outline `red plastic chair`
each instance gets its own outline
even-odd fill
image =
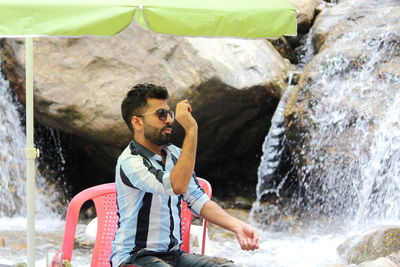
[[[192,213],[188,207],[186,202],[182,202],[181,213],[181,224],[182,230],[181,228],[182,236],[182,243],[181,247],[185,252],[190,253],[190,231],[193,218],[193,214]],[[207,180],[200,178],[198,178],[198,182],[205,192],[209,197],[211,200],[212,193],[212,189],[210,184]],[[207,222],[204,218],[203,221],[203,230],[201,246],[201,254],[205,254],[205,248],[207,229]]]
[[[115,183],[108,183],[89,188],[77,194],[71,201],[67,209],[66,222],[62,250],[62,258],[71,261],[76,229],[78,221],[80,209],[86,201],[91,200],[94,202],[98,221],[96,238],[93,250],[91,264],[92,267],[110,267],[109,259],[111,254],[111,247],[117,227],[118,218],[117,214],[116,191],[116,187]],[[183,243],[180,248],[189,253],[190,251],[190,227],[192,222],[193,216],[186,203],[183,201],[181,210],[182,232],[182,239]],[[202,178],[198,178],[199,184],[211,199],[212,191],[210,184]],[[204,255],[205,247],[205,240],[207,222],[203,219],[203,236],[201,252]]]

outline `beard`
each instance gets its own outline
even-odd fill
[[[155,144],[159,146],[161,146],[169,143],[170,135],[171,134],[163,134],[162,132],[167,129],[172,127],[168,126],[165,126],[160,129],[146,123],[144,131],[145,138],[149,140]]]

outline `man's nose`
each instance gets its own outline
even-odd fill
[[[168,113],[167,118],[165,121],[166,124],[171,124],[175,121],[174,120],[171,115],[171,114]]]

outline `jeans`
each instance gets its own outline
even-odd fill
[[[128,266],[147,267],[214,267],[237,267],[232,261],[224,258],[214,257],[196,254],[188,254],[181,250],[180,251],[164,252],[154,252],[150,251],[140,250],[129,257],[120,267]]]

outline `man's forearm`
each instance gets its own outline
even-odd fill
[[[237,238],[240,245],[243,250],[253,250],[259,248],[259,238],[257,230],[253,227],[246,223],[230,215],[225,211],[216,203],[210,200],[211,201],[206,202],[202,209],[200,213],[202,217],[210,222],[215,224],[223,228],[231,231],[235,233]]]
[[[216,203],[211,200],[207,202],[206,203],[203,207],[200,214],[204,219],[223,228],[234,232],[237,227],[242,224],[242,221],[241,221],[234,217],[230,215],[224,210]]]
[[[176,164],[172,170],[170,176],[172,187],[175,194],[182,194],[186,192],[192,176],[194,170],[196,157],[197,143],[197,124],[196,127],[193,127],[187,130],[183,143],[182,147],[182,151],[180,156]]]

